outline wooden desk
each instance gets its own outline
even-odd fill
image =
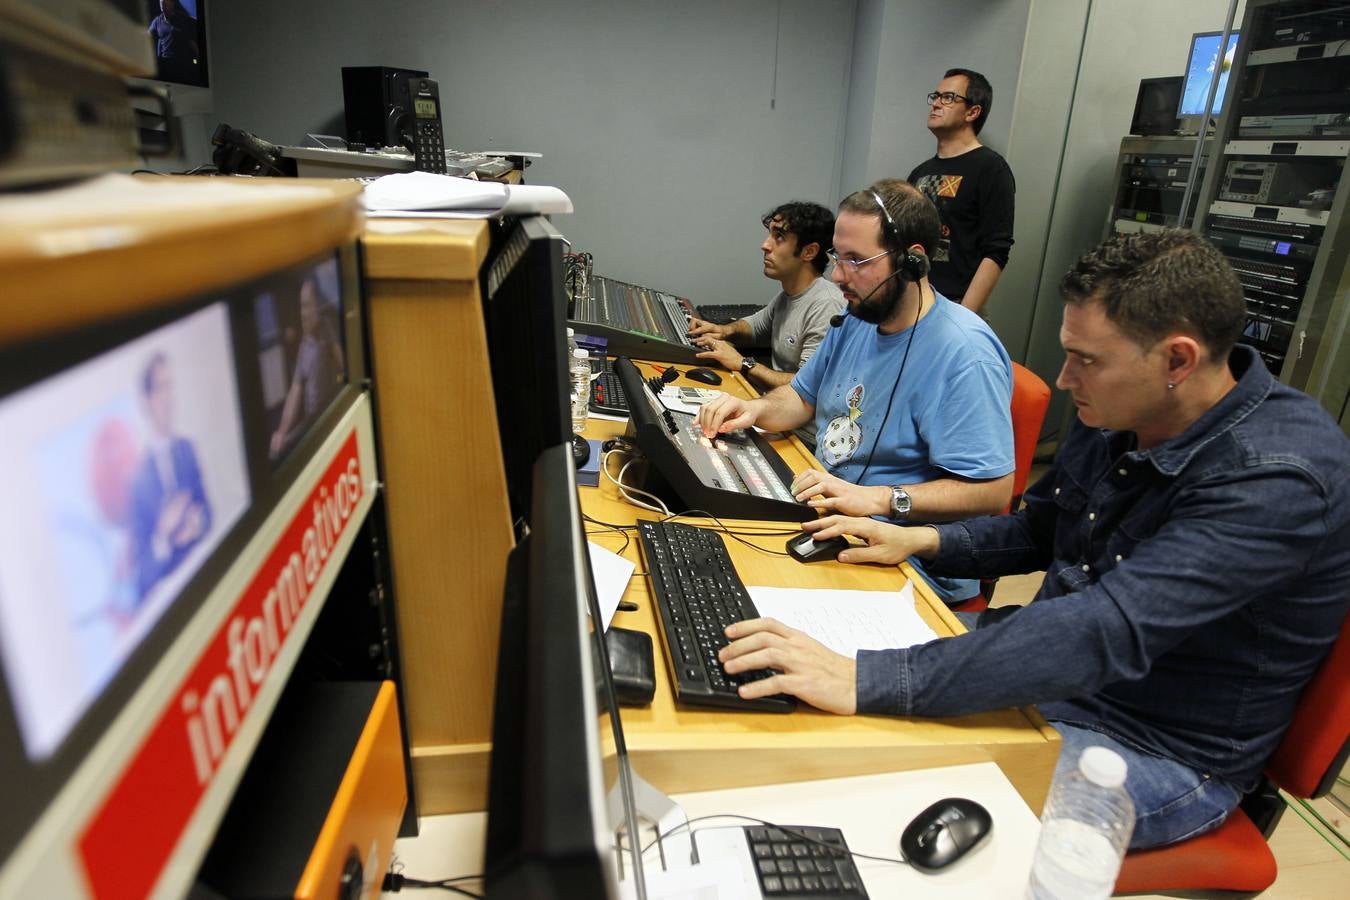
[[[793,714],[737,713],[677,706],[664,661],[658,662],[657,693],[649,708],[625,708],[622,712],[624,735],[635,770],[659,789],[671,793],[887,772],[984,761],[997,762],[1031,808],[1040,811],[1058,754],[1059,737],[1034,708],[1010,709],[945,719],[866,716],[840,717],[803,706]],[[914,579],[917,611],[940,636],[961,633],[965,629],[906,563],[898,568],[829,562],[808,565],[758,552],[734,540],[727,540],[728,550],[744,584],[895,592],[910,578]],[[603,478],[600,488],[580,488],[583,511],[594,519],[619,525],[657,516],[623,501],[614,486]],[[638,604],[637,612],[617,612],[614,625],[646,631],[660,640],[647,578],[633,578],[623,598]],[[773,440],[773,444],[795,472],[818,464],[796,438]],[[624,540],[617,533],[588,522],[589,539],[617,553]],[[597,439],[623,433],[625,423],[591,420],[586,436]],[[791,527],[788,523],[728,522],[730,526],[778,532]],[[749,396],[749,385],[738,376],[725,378],[721,389]],[[780,534],[747,540],[781,552],[787,538]],[[644,568],[637,541],[633,537],[623,555]]]

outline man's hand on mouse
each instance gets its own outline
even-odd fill
[[[790,488],[797,502],[806,502],[815,509],[852,516],[890,515],[891,489],[886,485],[862,486],[851,483],[829,473],[813,469],[809,469],[796,475]]]
[[[698,420],[705,437],[711,438],[720,434],[754,425],[763,407],[763,399],[747,400],[724,393],[703,405],[700,410]]]
[[[859,538],[866,543],[867,547],[854,547],[840,553],[836,560],[847,563],[878,563],[895,565],[915,554],[923,559],[931,559],[937,555],[940,542],[937,530],[930,526],[900,526],[867,518],[833,515],[827,517],[802,523],[803,530],[821,539],[844,535]]]
[[[724,630],[731,642],[719,651],[719,659],[729,674],[773,668],[778,673],[766,678],[748,682],[737,689],[742,698],[753,699],[780,694],[790,694],[822,710],[850,716],[856,712],[856,661],[831,651],[814,639],[771,618],[758,618],[734,623]]]
[[[696,355],[698,359],[714,361],[727,370],[735,372],[740,370],[743,360],[742,355],[727,341],[709,337],[705,337],[695,342],[704,349]]]

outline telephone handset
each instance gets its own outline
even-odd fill
[[[445,174],[447,170],[437,81],[429,78],[417,76],[402,78],[404,98],[405,122],[408,126],[403,135],[413,153],[417,170]]]

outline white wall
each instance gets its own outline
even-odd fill
[[[534,149],[545,154],[526,179],[559,186],[570,194],[578,211],[556,223],[577,246],[595,253],[597,272],[683,293],[697,302],[766,302],[775,286],[762,276],[760,214],[790,198],[836,203],[854,4],[781,0],[655,2],[651,0],[579,0],[566,4],[537,0],[495,4],[417,0],[306,0],[299,2],[243,0],[213,6],[214,95],[217,118],[277,143],[299,143],[308,131],[342,132],[342,65],[391,65],[426,69],[440,82],[447,145],[459,149]]]

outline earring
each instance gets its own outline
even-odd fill
[[[1167,387],[1170,391],[1171,390],[1175,389],[1176,385],[1175,383],[1169,382],[1168,384],[1167,382]]]

